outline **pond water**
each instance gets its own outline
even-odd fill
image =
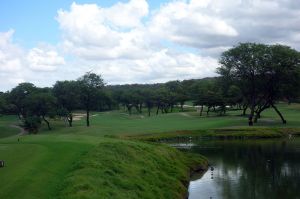
[[[195,141],[186,145],[185,150],[190,150],[201,154],[207,157],[211,166],[207,172],[202,176],[196,176],[190,181],[189,190],[189,199],[300,199],[300,138],[294,138],[288,139],[264,140],[239,140],[223,141],[203,140]]]

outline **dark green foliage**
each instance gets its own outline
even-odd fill
[[[53,91],[54,95],[57,99],[58,108],[56,113],[60,116],[65,118],[68,122],[70,127],[72,126],[73,118],[72,112],[77,108],[79,108],[79,95],[80,95],[78,82],[74,81],[57,81],[53,87]]]
[[[18,114],[20,120],[22,120],[25,129],[26,129],[30,132],[37,132],[42,120],[46,123],[49,130],[51,130],[50,124],[46,117],[54,117],[56,114],[55,105],[56,101],[55,97],[51,94],[51,89],[47,88],[36,88],[33,84],[29,83],[21,83],[11,91],[8,95],[8,99],[10,103],[14,106]]]
[[[76,81],[78,81],[78,91],[80,92],[80,96],[79,94],[81,104],[84,108],[86,111],[86,125],[89,126],[90,124],[89,118],[90,116],[90,111],[94,109],[98,106],[96,105],[103,95],[103,92],[104,82],[101,76],[94,73],[88,72]]]
[[[23,119],[23,126],[25,130],[31,133],[37,133],[39,128],[41,125],[41,118],[37,116],[29,116]]]
[[[250,108],[249,125],[253,125],[253,118],[255,123],[265,109],[272,107],[276,111],[281,118],[283,123],[287,122],[275,105],[275,102],[279,100],[295,98],[299,94],[300,76],[300,55],[297,51],[286,46],[278,45],[269,45],[250,43],[243,43],[223,53],[220,60],[222,66],[218,69],[218,73],[222,76],[223,84],[227,86],[229,91],[229,86],[232,85],[239,87],[243,97],[240,100]]]

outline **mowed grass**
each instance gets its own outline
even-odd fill
[[[0,114],[0,139],[6,137],[7,137],[18,134],[20,130],[16,128],[12,128],[11,125],[16,124],[18,124],[17,117],[18,116],[1,116]],[[15,123],[12,122],[15,121]]]
[[[65,124],[61,121],[54,121],[54,133],[63,134],[78,134],[95,136],[114,135],[125,135],[155,133],[170,132],[184,130],[204,130],[208,129],[236,127],[243,128],[248,127],[248,121],[247,117],[241,117],[241,111],[228,111],[226,116],[218,116],[217,114],[211,113],[207,117],[205,112],[201,118],[196,111],[184,112],[179,112],[175,109],[174,113],[154,115],[154,110],[149,118],[145,110],[142,115],[135,113],[129,116],[127,112],[114,111],[98,113],[93,113],[91,120],[91,126],[88,128],[85,127],[85,118],[79,121],[74,122],[74,128],[65,128]],[[257,127],[300,127],[300,104],[294,104],[290,105],[284,104],[278,104],[280,110],[281,110],[287,121],[287,125],[282,125],[280,118],[273,109],[268,109],[262,113],[262,118],[254,125]],[[48,133],[48,132],[45,126],[41,133]]]
[[[51,120],[53,131],[48,131],[44,125],[38,135],[18,136],[19,130],[9,125],[19,123],[16,116],[4,116],[0,118],[0,159],[5,160],[6,166],[0,169],[0,198],[85,198],[98,198],[117,198],[140,198],[144,193],[145,198],[175,198],[184,193],[183,185],[187,178],[188,165],[193,165],[196,158],[189,159],[182,153],[168,147],[127,140],[123,140],[107,137],[124,137],[130,135],[169,133],[186,130],[203,130],[227,128],[247,128],[247,118],[239,116],[241,112],[228,112],[227,116],[221,117],[211,113],[209,117],[201,117],[195,112],[178,112],[148,116],[144,113],[129,116],[126,112],[117,111],[94,113],[91,119],[91,127],[86,127],[84,117],[79,121],[74,121],[74,128],[66,127],[64,122],[60,120]],[[279,128],[283,127],[296,128],[300,126],[300,104],[287,105],[281,103],[279,107],[289,123],[282,125],[280,119],[273,110],[268,110],[262,114],[261,120],[257,123],[255,128]],[[150,175],[146,178],[141,178],[143,170]],[[158,181],[150,176],[162,176]],[[165,186],[169,180],[171,186]],[[153,197],[154,193],[158,193],[157,197]],[[200,156],[198,161],[204,161]],[[172,187],[180,191],[173,191]]]

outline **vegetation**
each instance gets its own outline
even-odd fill
[[[0,156],[6,163],[6,167],[0,170],[0,178],[5,180],[0,181],[0,198],[35,198],[80,197],[85,190],[87,197],[94,194],[94,183],[83,186],[80,182],[86,183],[88,179],[95,183],[104,179],[96,177],[108,175],[104,171],[116,168],[115,176],[123,177],[123,181],[114,185],[116,178],[106,177],[107,185],[101,185],[104,194],[108,194],[114,189],[117,194],[125,189],[129,190],[137,184],[136,178],[129,178],[123,175],[128,172],[135,176],[141,164],[148,170],[155,171],[152,167],[155,162],[162,167],[157,167],[156,172],[161,172],[165,175],[172,171],[173,166],[181,173],[172,179],[176,186],[182,187],[188,176],[189,168],[196,164],[192,161],[202,157],[188,159],[186,155],[168,147],[157,144],[150,144],[139,141],[130,141],[134,138],[128,135],[141,135],[148,134],[161,136],[163,132],[169,132],[169,136],[175,136],[184,130],[192,130],[187,133],[194,132],[198,135],[204,131],[214,133],[216,129],[250,129],[245,125],[243,116],[237,115],[235,111],[228,111],[226,116],[221,117],[216,114],[212,114],[208,117],[201,117],[195,111],[185,112],[180,112],[181,107],[177,107],[170,114],[163,114],[153,117],[147,117],[148,113],[143,111],[143,118],[138,112],[130,115],[117,111],[92,113],[91,121],[93,125],[88,128],[85,127],[86,122],[83,118],[79,120],[73,120],[73,128],[66,128],[64,120],[50,119],[52,131],[48,131],[47,125],[43,122],[38,135],[12,136],[18,134],[18,130],[9,126],[18,122],[18,116],[2,116],[0,124],[11,133],[9,137],[0,139]],[[254,133],[264,133],[263,129],[274,129],[283,130],[299,128],[299,118],[300,108],[299,104],[290,104],[285,103],[278,105],[290,122],[283,128],[273,110],[269,109],[262,114],[262,118],[254,129],[262,129],[257,132],[238,131],[239,134]],[[142,187],[138,192],[152,195],[153,191],[146,189],[150,180],[148,177],[146,181],[139,181]],[[187,189],[180,189],[180,192],[172,192],[172,198],[185,193]],[[110,167],[98,172],[92,172],[94,167]],[[166,194],[166,190],[162,185],[159,194]],[[129,191],[132,197],[136,197],[135,193]],[[125,181],[131,186],[123,186]],[[78,188],[79,192],[73,192],[74,188]],[[169,161],[175,164],[164,164]],[[1,130],[1,136],[5,133]],[[117,197],[123,197],[121,193]],[[224,133],[217,130],[219,134]],[[172,158],[175,154],[176,160]],[[159,189],[153,187],[154,191]],[[95,164],[98,161],[101,165]],[[74,115],[79,113],[75,111]]]
[[[255,123],[265,109],[272,107],[280,117],[284,125],[286,121],[274,103],[282,99],[293,99],[299,92],[300,80],[300,53],[286,46],[278,45],[269,45],[250,43],[243,43],[236,47],[224,52],[220,60],[222,67],[220,67],[218,72],[222,75],[222,79],[225,84],[223,85],[235,85],[240,89],[244,104],[250,108],[249,121],[249,126],[253,126],[253,118],[255,113],[254,123]]]
[[[203,171],[207,166],[207,162],[203,158],[196,156],[194,157],[186,156],[175,149],[166,146],[149,144],[138,142],[114,140],[107,140],[99,145],[88,153],[83,159],[76,163],[71,172],[65,180],[58,198],[100,198],[114,198],[118,199],[127,198],[143,198],[147,199],[158,198],[176,198],[180,199],[185,197],[186,193],[186,186],[189,180],[190,172],[202,164]]]
[[[58,81],[52,88],[39,88],[30,83],[21,83],[10,91],[0,94],[0,158],[5,160],[7,166],[0,170],[0,186],[0,198],[96,198],[100,195],[104,198],[181,198],[186,195],[186,186],[191,170],[207,167],[207,162],[204,157],[185,154],[165,145],[145,142],[151,140],[158,140],[171,137],[181,137],[200,136],[226,138],[261,138],[280,137],[293,134],[299,134],[299,104],[293,102],[299,98],[299,53],[289,47],[277,45],[273,46],[246,43],[224,52],[220,60],[222,66],[219,70],[220,77],[168,82],[163,84],[106,85],[100,75],[89,72],[74,81]],[[256,122],[256,127],[248,127],[244,120],[248,116],[249,126]],[[288,122],[283,127],[274,113],[278,113],[283,123]],[[27,132],[38,135],[22,136]]]

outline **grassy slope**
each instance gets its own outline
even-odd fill
[[[105,141],[87,154],[84,159],[78,162],[71,173],[67,177],[58,198],[112,198],[117,199],[128,198],[135,199],[143,198],[147,199],[160,198],[178,199],[183,198],[186,192],[186,184],[188,183],[190,166],[203,164],[204,160],[200,157],[188,158],[182,152],[166,146],[142,143],[143,142],[122,141],[116,139]]]
[[[43,128],[39,135],[22,136],[20,142],[17,142],[17,137],[18,130],[8,126],[11,124],[17,122],[16,117],[0,117],[0,137],[5,137],[8,135],[15,135],[10,137],[0,139],[0,158],[6,161],[7,167],[0,169],[0,198],[44,198],[57,196],[57,191],[63,187],[59,186],[64,178],[68,176],[66,183],[72,183],[62,185],[66,190],[70,190],[74,189],[71,175],[85,176],[84,169],[76,170],[72,165],[77,162],[79,157],[83,158],[79,164],[83,164],[90,161],[102,160],[106,158],[118,158],[120,163],[124,160],[124,156],[115,156],[109,155],[109,148],[116,144],[120,148],[115,150],[132,151],[132,142],[127,140],[123,148],[117,139],[112,139],[104,138],[103,135],[120,135],[170,132],[180,130],[191,130],[221,128],[225,127],[230,128],[236,127],[245,128],[248,119],[236,116],[236,112],[230,113],[230,115],[225,117],[215,117],[215,116],[199,118],[198,113],[190,112],[167,114],[151,117],[136,115],[130,116],[116,112],[111,112],[107,113],[99,113],[91,119],[91,127],[87,129],[84,125],[84,120],[74,122],[74,128],[65,128],[64,123],[60,121],[52,121],[53,131],[49,132]],[[283,112],[288,122],[286,126],[292,128],[299,127],[300,121],[300,106],[296,105],[288,106],[280,104],[280,108]],[[264,112],[258,126],[265,126],[280,127],[282,126],[277,115],[271,110]],[[132,166],[140,162],[146,161],[143,156],[133,156],[136,162]],[[152,149],[153,155],[160,155],[160,152]],[[65,196],[73,196],[66,192],[60,192]],[[89,164],[85,170],[90,171]],[[151,145],[145,147],[151,150]],[[141,154],[147,153],[147,150],[141,152]],[[88,152],[87,156],[81,155]],[[178,164],[178,168],[184,168]],[[100,177],[105,174],[99,173]],[[98,144],[100,143],[107,143],[104,145]],[[168,156],[164,156],[167,161]],[[129,170],[124,169],[125,173]]]

